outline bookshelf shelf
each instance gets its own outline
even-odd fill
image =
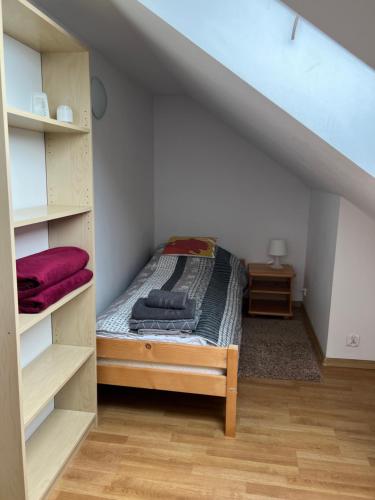
[[[47,206],[40,206],[16,210],[13,213],[13,227],[16,228],[27,226],[35,224],[54,220],[71,216],[77,215],[91,211],[91,207],[83,206],[74,206],[52,205]]]
[[[58,409],[53,411],[40,427],[26,443],[26,465],[28,485],[28,496],[29,500],[37,500],[42,499],[52,486],[61,471],[95,420],[95,413],[79,411],[60,410]]]
[[[24,333],[32,327],[37,324],[45,318],[53,313],[58,310],[66,304],[74,299],[88,289],[93,286],[93,282],[90,282],[68,294],[51,306],[40,313],[36,314],[18,314],[18,324],[17,333],[20,335]]]
[[[47,133],[81,134],[86,134],[90,132],[88,128],[79,126],[72,124],[61,122],[51,118],[39,116],[29,112],[23,111],[8,107],[7,115],[8,117],[8,126],[32,131]]]
[[[33,419],[72,377],[95,351],[90,347],[60,345],[53,344],[22,370],[23,400],[23,404],[24,426],[28,425]]]

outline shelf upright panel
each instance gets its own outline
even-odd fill
[[[17,296],[15,261],[15,245],[12,215],[11,178],[8,128],[6,105],[4,53],[3,37],[1,35],[0,48],[0,214],[0,274],[1,278],[0,299],[0,390],[0,498],[8,499],[23,500],[27,498],[27,488],[25,476],[25,443],[23,421],[20,358],[20,345],[17,333]],[[0,4],[0,15],[1,33],[3,33],[3,25],[2,4]]]

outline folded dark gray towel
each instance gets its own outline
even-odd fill
[[[182,332],[192,332],[196,330],[199,319],[198,315],[195,319],[169,320],[158,320],[146,319],[142,320],[130,319],[129,322],[129,329],[134,330],[150,329],[159,331],[160,334],[166,330],[170,330]]]
[[[176,320],[181,320],[194,319],[196,314],[196,301],[192,299],[188,299],[186,302],[186,307],[183,309],[168,309],[157,307],[153,308],[146,305],[146,298],[140,298],[134,305],[132,311],[132,319],[139,320],[167,320],[171,321]]]
[[[150,291],[150,292],[146,300],[146,306],[153,308],[178,309],[185,309],[188,298],[187,292],[174,292],[163,290],[158,289],[154,289]]]

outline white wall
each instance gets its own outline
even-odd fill
[[[182,97],[156,97],[154,107],[155,223],[155,239],[158,244],[174,234],[192,234],[218,236],[220,245],[249,261],[266,261],[269,238],[284,238],[288,239],[289,253],[287,260],[295,266],[297,273],[295,284],[295,299],[300,300],[303,281],[307,234],[309,202],[309,191],[299,179],[280,166],[222,122],[216,119],[191,99]]]
[[[374,263],[375,253],[375,221],[366,215],[346,200],[341,197],[337,237],[336,256],[334,268],[332,293],[331,312],[327,353],[327,357],[334,358],[369,360],[375,360],[375,267]],[[356,334],[360,335],[360,346],[356,348],[346,347],[346,335]]]
[[[91,74],[99,77],[105,85],[108,96],[108,108],[104,117],[100,120],[93,119],[94,182],[95,186],[96,251],[97,311],[99,313],[107,306],[123,291],[148,258],[153,248],[153,223],[153,121],[152,96],[117,70],[97,52],[93,52],[91,59]]]
[[[312,191],[310,207],[308,241],[306,257],[305,286],[308,294],[304,300],[305,307],[321,346],[324,353],[326,352],[328,338],[334,265],[335,260],[337,231],[340,203],[340,196],[318,191]]]
[[[375,221],[345,199],[329,193],[313,191],[311,197],[308,243],[306,261],[305,285],[307,289],[307,296],[304,301],[306,309],[325,356],[331,358],[367,360],[375,360],[375,310],[374,306],[375,290],[375,267],[374,263],[375,247]],[[360,335],[360,346],[356,348],[346,346],[347,337],[354,334]]]

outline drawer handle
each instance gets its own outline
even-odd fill
[[[146,343],[145,346],[146,349],[151,350],[152,347],[150,343]]]

